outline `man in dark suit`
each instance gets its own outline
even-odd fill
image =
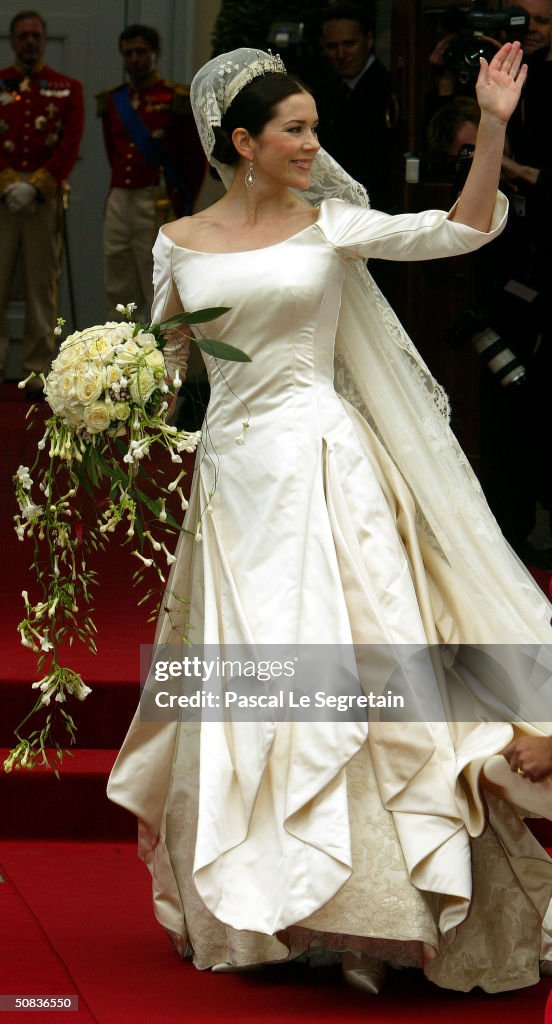
[[[374,26],[366,11],[356,4],[338,3],[326,9],[322,16],[323,47],[326,55],[338,78],[326,101],[321,102],[319,135],[321,144],[352,176],[366,187],[373,207],[389,211],[393,205],[393,172],[396,168],[397,150],[393,129],[396,119],[396,102],[392,92],[390,73],[374,55]]]

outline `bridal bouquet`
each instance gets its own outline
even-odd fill
[[[89,606],[96,575],[89,563],[90,552],[104,546],[120,526],[139,564],[134,578],[139,581],[147,570],[153,571],[156,583],[141,600],[162,592],[166,569],[176,559],[167,546],[168,535],[182,529],[165,505],[170,494],[176,492],[184,509],[188,506],[181,487],[183,452],[194,452],[201,434],[179,430],[165,421],[170,402],[181,382],[177,374],[168,380],[163,353],[167,333],[193,323],[209,322],[227,311],[224,307],[178,315],[157,326],[131,322],[134,304],[117,308],[128,319],[79,330],[65,339],[44,383],[44,392],[51,409],[32,467],[20,466],[14,478],[19,513],[14,517],[19,540],[30,539],[34,547],[33,568],[39,592],[38,601],[24,591],[25,616],[18,626],[22,644],[37,654],[38,680],[31,685],[38,691],[35,705],[16,731],[17,743],[3,764],[5,769],[32,767],[38,760],[49,765],[48,750],[52,750],[56,767],[64,752],[56,733],[60,724],[66,745],[75,742],[76,727],[71,715],[63,706],[70,697],[83,701],[90,692],[78,672],[61,664],[61,650],[76,638],[95,653],[95,629]],[[222,342],[192,338],[198,346],[219,359],[248,361],[244,353]],[[148,460],[156,448],[164,450],[176,468],[176,477],[167,484]],[[27,736],[21,732],[31,718],[39,723]],[[200,537],[200,523],[193,534]],[[61,319],[55,333],[61,333]]]

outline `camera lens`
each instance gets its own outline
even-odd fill
[[[490,370],[503,387],[507,387],[513,384],[520,384],[525,380],[526,374],[525,368],[508,346],[493,329],[489,328],[473,335],[471,340],[475,349],[485,362]]]
[[[479,68],[480,56],[486,57],[486,52],[489,46],[476,39],[472,39],[466,45],[463,54],[463,58],[466,65],[471,69]]]

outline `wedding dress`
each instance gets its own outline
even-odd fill
[[[139,816],[141,855],[152,871],[156,913],[183,955],[192,955],[199,969],[224,961],[240,964],[281,961],[309,950],[361,950],[396,965],[419,965],[439,985],[465,990],[477,985],[494,992],[534,983],[538,978],[540,924],[552,893],[552,864],[512,807],[492,794],[481,795],[481,771],[486,759],[503,749],[515,732],[508,718],[483,713],[474,696],[473,720],[398,722],[142,722],[138,712],[111,775],[109,796]],[[212,390],[186,518],[158,627],[157,643],[232,645],[376,645],[374,649],[516,641],[453,572],[395,462],[372,426],[334,387],[334,349],[349,262],[368,258],[423,259],[469,252],[500,231],[506,208],[500,196],[488,236],[434,211],[392,218],[333,199],[322,201],[317,222],[282,242],[252,251],[219,254],[182,249],[161,231],[155,247],[156,322],[176,293],[186,310],[225,305],[230,310],[212,323],[193,328],[197,335],[226,341],[246,351],[252,363],[223,362],[205,355]],[[378,300],[368,312],[380,333],[386,330]],[[546,644],[549,629],[543,614],[533,636]],[[361,682],[370,689],[369,658]],[[530,602],[534,587],[521,577]]]

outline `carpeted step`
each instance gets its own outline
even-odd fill
[[[0,805],[3,811],[0,826],[0,839],[71,839],[125,840],[132,839],[136,833],[136,822],[134,816],[110,802],[105,793],[108,776],[117,755],[116,749],[90,749],[74,748],[71,754],[64,757],[58,779],[50,768],[38,766],[31,771],[21,769],[8,774],[0,773]],[[552,849],[552,823],[543,819],[528,819],[527,824],[543,846]],[[0,749],[0,762],[7,756],[7,749]]]
[[[0,775],[0,805],[2,809],[0,839],[95,839],[128,840],[136,836],[136,821],[134,817],[108,800],[105,792],[108,776],[117,754],[116,750],[95,750],[78,748],[69,756],[64,757],[58,778],[51,769],[41,766],[29,771],[23,769]],[[2,763],[8,751],[0,749],[0,758]]]
[[[95,679],[86,674],[86,683],[92,687],[92,692],[83,703],[74,699],[63,706],[73,716],[77,729],[77,744],[79,748],[118,749],[121,745],[137,706],[140,692],[138,683],[116,679]],[[32,708],[36,695],[28,679],[0,681],[0,706],[5,709],[0,722],[0,747],[12,747],[15,743],[14,730]]]

